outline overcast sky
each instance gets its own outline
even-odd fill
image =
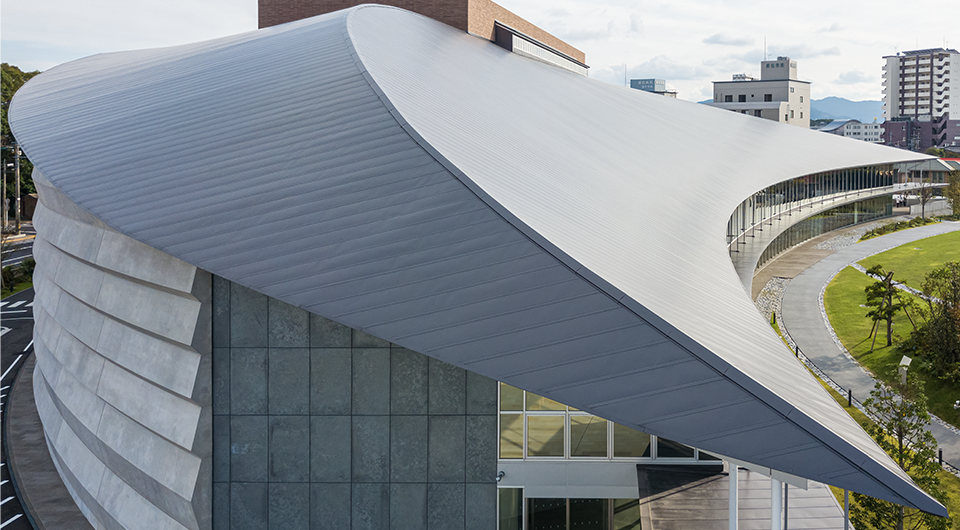
[[[772,58],[785,54],[798,62],[799,79],[813,82],[811,98],[839,96],[854,100],[880,100],[882,56],[905,50],[960,45],[960,31],[955,12],[926,13],[908,10],[890,0],[858,1],[812,0],[801,2],[698,0],[663,1],[633,0],[503,0],[498,3],[586,52],[591,78],[623,85],[625,66],[627,78],[664,77],[679,90],[681,99],[698,101],[710,98],[712,80],[729,80],[732,73],[758,73],[766,38],[766,53]],[[180,44],[209,39],[257,28],[257,0],[2,0],[0,58],[25,70],[43,69],[95,53]]]

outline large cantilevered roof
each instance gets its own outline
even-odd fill
[[[639,429],[741,460],[945,515],[945,509],[913,484],[786,350],[745,294],[726,252],[725,231],[730,212],[745,198],[772,183],[826,170],[917,159],[916,155],[606,84],[510,53],[488,42],[399,8],[361,7],[200,44],[95,56],[59,66],[33,79],[14,97],[11,126],[36,168],[69,197],[110,227],[212,273],[414,350]]]

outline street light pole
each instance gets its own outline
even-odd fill
[[[2,163],[2,176],[3,180],[2,189],[2,208],[2,229],[4,232],[7,228],[8,222],[8,201],[6,195],[6,172],[7,164],[5,160],[1,160],[0,163]]]
[[[16,190],[16,200],[15,204],[16,224],[16,232],[18,236],[21,232],[21,201],[20,178],[20,148],[18,144],[14,144],[14,151],[15,174],[16,184],[15,183]]]

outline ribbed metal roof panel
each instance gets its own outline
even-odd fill
[[[362,7],[229,38],[182,47],[98,56],[60,66],[34,79],[17,94],[10,114],[15,131],[34,163],[69,197],[117,230],[218,275],[385,339],[651,433],[777,469],[941,513],[942,508],[913,485],[785,351],[745,296],[724,250],[726,218],[741,199],[771,183],[815,171],[910,158],[897,152],[606,85],[518,56],[431,20],[394,8]],[[685,157],[682,146],[691,134],[676,124],[689,123],[712,142],[697,141],[699,157]]]

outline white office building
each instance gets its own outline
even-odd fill
[[[759,79],[747,74],[733,74],[731,81],[714,81],[714,100],[710,105],[740,113],[806,128],[809,128],[810,112],[810,82],[797,80],[797,62],[782,56],[774,60],[761,61],[761,74]]]

